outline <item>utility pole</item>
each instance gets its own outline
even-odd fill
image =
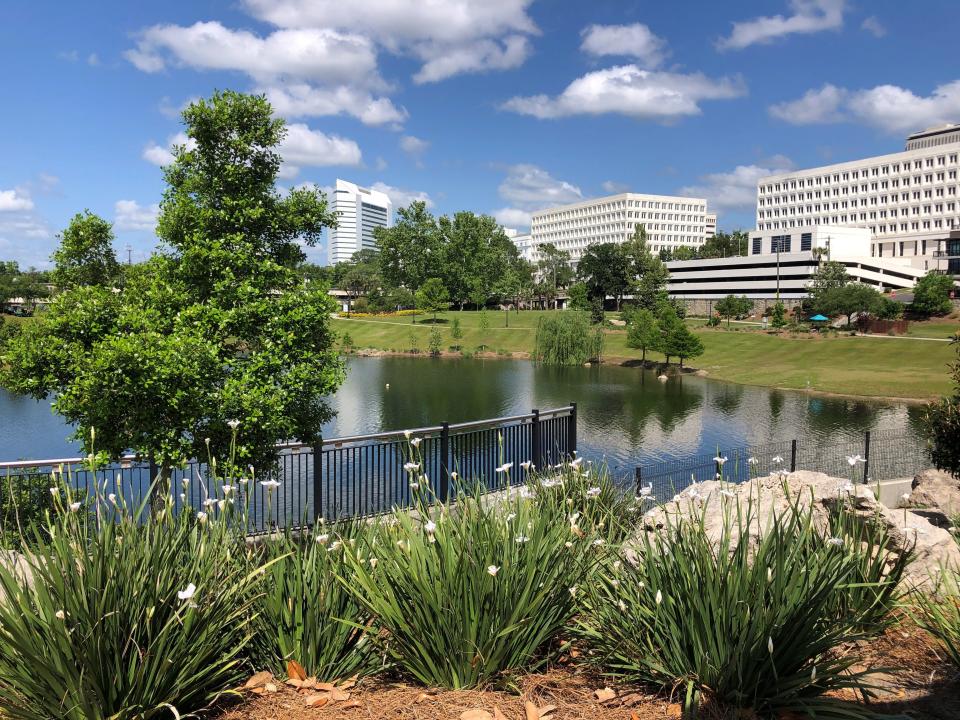
[[[130,244],[126,244],[126,249],[128,257],[128,266],[132,265],[132,248]]]

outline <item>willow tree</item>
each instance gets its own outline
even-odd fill
[[[322,192],[312,187],[281,193],[275,183],[282,158],[277,151],[286,131],[265,98],[224,92],[191,104],[182,114],[191,145],[176,148],[174,161],[163,170],[166,183],[157,228],[162,250],[132,272],[119,292],[100,286],[79,286],[57,296],[50,307],[11,344],[4,360],[6,386],[37,398],[54,395],[54,410],[77,427],[76,436],[91,452],[91,429],[96,428],[96,449],[113,458],[128,450],[153,458],[164,469],[208,452],[225,457],[231,434],[231,421],[239,421],[238,460],[260,466],[276,459],[275,442],[294,437],[309,443],[332,413],[325,399],[343,380],[343,367],[336,353],[329,317],[334,305],[321,285],[304,287],[295,268],[305,259],[301,246],[316,244],[324,227],[336,223]]]

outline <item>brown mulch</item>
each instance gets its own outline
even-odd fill
[[[634,687],[608,685],[606,681],[566,665],[545,673],[522,676],[513,691],[500,689],[451,691],[434,691],[415,686],[371,678],[352,684],[316,708],[306,705],[307,698],[328,694],[322,689],[296,689],[277,679],[257,696],[247,691],[248,699],[228,707],[214,717],[218,720],[654,720],[681,717],[680,706],[675,699]],[[879,713],[906,716],[920,720],[960,720],[960,686],[956,671],[927,634],[908,621],[890,628],[885,635],[858,649],[864,656],[863,667],[877,672],[871,677],[880,688],[869,702],[851,692],[844,697],[854,704],[868,702],[871,709]]]

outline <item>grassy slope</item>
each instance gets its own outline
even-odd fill
[[[706,352],[692,364],[708,371],[711,377],[741,383],[869,396],[924,398],[948,392],[951,388],[946,367],[954,355],[949,343],[918,340],[856,337],[778,336],[750,330],[703,329],[701,321],[693,320],[691,324],[703,340]],[[487,312],[491,327],[484,333],[479,328],[479,314],[474,312],[450,312],[439,315],[444,348],[457,343],[450,335],[450,323],[455,317],[460,319],[465,337],[458,343],[471,352],[483,343],[492,351],[529,353],[532,349],[534,330],[542,312],[528,311],[510,315],[510,328],[504,328],[504,313]],[[418,316],[418,324],[412,325],[409,317],[371,320],[336,320],[333,325],[340,334],[348,331],[356,347],[403,351],[411,348],[410,333],[415,333],[420,351],[426,350],[431,324],[420,324],[424,318]],[[640,352],[626,347],[625,332],[613,329],[607,335],[605,354],[608,358],[639,358]],[[960,328],[960,323],[954,322],[927,329],[930,335],[944,337]],[[649,359],[662,360],[659,354],[648,354]],[[922,325],[917,325],[917,334],[924,334]]]

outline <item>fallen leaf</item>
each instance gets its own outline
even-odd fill
[[[336,688],[328,692],[332,701],[339,702],[348,700],[350,697],[350,693]]]
[[[260,671],[249,678],[244,687],[246,689],[250,689],[262,687],[273,679],[273,675],[268,671]]]
[[[540,715],[536,706],[530,701],[526,701],[524,704],[525,716],[526,720],[540,720]]]
[[[250,692],[256,695],[261,695],[265,694],[265,691],[263,687],[258,687],[250,689]]]
[[[639,716],[637,715],[636,711],[632,711],[631,714],[631,720],[639,720]]]
[[[579,650],[573,649],[570,652],[570,656],[573,658],[577,658],[581,656],[581,652]]]
[[[460,720],[493,720],[493,716],[487,711],[480,709],[469,709],[460,714]]]
[[[305,680],[301,681],[300,688],[303,689],[312,689],[317,687],[318,682],[316,677],[309,677]]]
[[[422,692],[417,695],[414,701],[415,704],[419,704],[426,700],[430,699],[433,694],[426,692]]]
[[[302,681],[307,678],[307,673],[301,664],[295,660],[290,659],[287,663],[286,667],[288,677]]]
[[[598,700],[602,703],[608,702],[613,699],[617,697],[617,693],[611,687],[606,687],[601,689],[595,690],[594,694]]]
[[[557,709],[555,705],[546,705],[538,708],[539,715],[541,719],[545,718],[551,713]]]
[[[326,691],[331,691],[337,688],[333,683],[325,682],[317,682],[315,685],[316,689]]]
[[[680,703],[672,703],[666,706],[666,713],[667,717],[676,717],[678,718],[682,716],[682,709]]]
[[[358,700],[354,699],[344,703],[341,707],[344,709],[348,709],[360,707],[362,703]]]
[[[304,681],[296,678],[288,678],[285,682],[286,685],[293,687],[298,689],[302,687]]]
[[[311,707],[321,707],[325,705],[329,702],[329,695],[325,693],[321,694],[315,694],[307,696],[304,701],[306,706]]]
[[[347,690],[355,686],[357,682],[358,676],[355,675],[338,685],[338,688],[342,690]]]
[[[498,706],[494,706],[494,720],[507,720],[506,716],[502,712]]]

